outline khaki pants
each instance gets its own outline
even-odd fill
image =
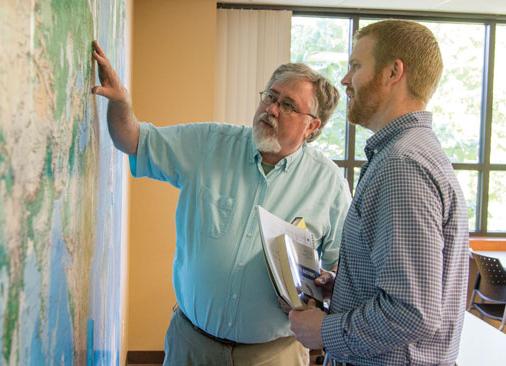
[[[187,319],[183,318],[178,308],[173,316],[165,338],[165,355],[164,366],[236,366],[306,366],[310,363],[308,350],[292,337],[281,338],[273,341],[259,344],[241,344],[233,346],[220,343],[198,332]]]

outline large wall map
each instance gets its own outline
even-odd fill
[[[112,147],[106,126],[106,102],[91,95],[90,90],[95,83],[95,68],[91,61],[91,42],[96,37],[120,75],[124,76],[125,46],[125,6],[122,0],[0,0],[0,322],[0,365],[119,365],[121,310],[121,254],[122,155]]]

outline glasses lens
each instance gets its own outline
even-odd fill
[[[260,92],[261,101],[266,104],[268,105],[272,104],[274,100],[273,99],[272,94],[267,91],[262,91],[264,92]]]
[[[288,114],[293,112],[298,113],[296,107],[290,102],[285,100],[280,103],[280,107],[281,111]]]

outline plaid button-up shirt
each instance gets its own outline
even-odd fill
[[[450,163],[431,128],[431,115],[428,111],[407,114],[391,122],[368,140],[365,149],[368,160],[362,169],[355,195],[345,222],[338,272],[331,303],[330,314],[325,317],[322,327],[322,336],[325,349],[337,360],[358,365],[453,365],[457,357],[465,307],[468,266],[468,234],[467,215],[464,198]]]

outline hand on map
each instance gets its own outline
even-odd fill
[[[103,96],[112,101],[129,103],[129,98],[127,90],[123,87],[117,73],[115,72],[101,47],[99,46],[97,41],[92,41],[93,53],[93,59],[96,60],[98,66],[98,70],[101,86],[94,86],[91,93]]]

